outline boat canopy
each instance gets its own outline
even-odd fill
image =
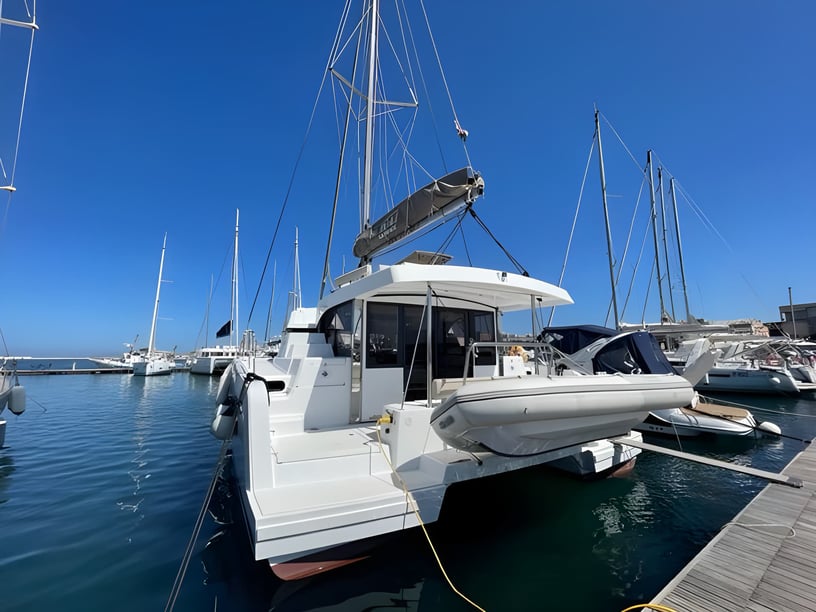
[[[355,240],[353,247],[354,255],[364,261],[369,261],[380,250],[395,243],[429,224],[454,213],[463,206],[471,203],[483,193],[484,187],[483,179],[466,167],[450,173],[445,176],[430,183],[404,199],[378,220],[362,230]]]
[[[619,373],[666,374],[674,373],[673,368],[652,334],[646,331],[622,332],[606,327],[591,325],[551,327],[543,330],[539,337],[548,342],[556,349],[567,355],[576,356],[579,352],[583,353],[574,360],[580,363],[591,357],[593,372]]]

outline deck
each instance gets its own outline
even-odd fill
[[[816,610],[816,445],[811,445],[801,453],[783,470],[783,474],[803,480],[803,487],[795,488],[778,484],[770,484],[709,543],[651,602],[681,612],[733,612],[739,610],[749,610],[753,612],[771,612]],[[654,610],[646,606],[642,610]]]

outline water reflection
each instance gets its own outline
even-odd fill
[[[0,456],[0,505],[8,501],[7,492],[10,486],[11,480],[11,475],[14,473],[15,469],[13,457],[10,454],[4,453]]]

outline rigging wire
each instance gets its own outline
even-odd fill
[[[5,229],[10,208],[12,196],[15,190],[14,185],[22,131],[22,126],[25,106],[30,75],[30,70],[33,51],[35,33],[38,29],[35,12],[30,9],[27,2],[25,2],[26,13],[31,22],[18,24],[22,27],[29,27],[31,31],[23,88],[21,99],[20,110],[16,133],[16,136],[9,183],[7,187],[8,195],[6,204],[3,215],[2,224],[0,227],[0,232]],[[6,179],[6,171],[0,159],[0,170]]]
[[[438,51],[432,32],[424,1],[420,0],[420,3],[434,53],[438,66],[454,119],[454,124],[462,142],[462,145],[468,166],[472,166],[466,143],[468,132],[461,127],[447,82]]]
[[[629,156],[632,161],[638,169],[641,174],[646,178],[646,173],[619,134],[612,124],[608,120],[601,112],[600,115],[604,120],[607,125],[616,137],[621,145]]]
[[[572,244],[582,200],[591,161],[597,139],[597,131],[593,131],[592,141],[579,191],[578,200],[575,211],[562,266],[557,286],[561,287],[564,279]],[[554,316],[555,306],[551,306],[547,326],[548,328],[551,324]]]
[[[513,265],[514,265],[519,273],[526,277],[530,275],[527,271],[521,264],[504,246],[495,236],[474,210],[472,206],[468,206],[466,209],[482,228],[505,254]]]
[[[331,73],[332,60],[339,45],[342,29],[347,20],[350,6],[350,0],[346,1],[329,58],[323,73],[313,105],[305,134],[297,155],[295,163],[288,183],[286,192],[267,253],[251,308],[247,320],[247,327],[249,327],[268,267],[271,255],[293,187],[295,177],[300,166],[305,148],[309,138],[316,114],[318,103],[326,81],[327,76]]]

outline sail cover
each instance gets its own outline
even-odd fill
[[[355,240],[353,250],[355,256],[367,261],[371,259],[376,252],[404,238],[425,226],[457,211],[463,206],[471,203],[483,193],[484,185],[483,179],[466,167],[451,173],[426,185],[396,205],[386,214],[361,232]]]

